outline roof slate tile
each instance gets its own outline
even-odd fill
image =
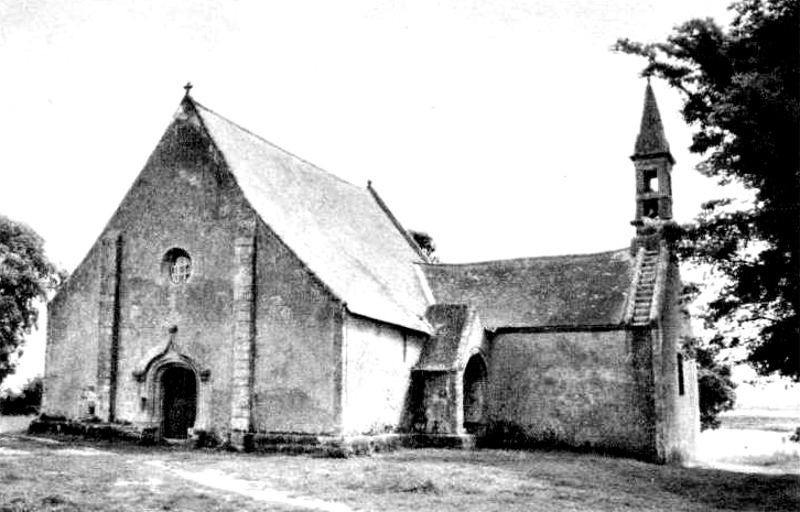
[[[626,249],[594,254],[504,260],[470,264],[422,264],[423,269],[435,298],[438,303],[466,304],[476,307],[486,328],[513,327],[595,326],[622,324],[634,271],[635,261]]]
[[[229,168],[248,201],[261,218],[332,291],[354,313],[428,333],[429,326],[422,316],[429,305],[414,266],[420,258],[368,190],[351,184],[281,149],[190,99],[210,137],[223,155]]]

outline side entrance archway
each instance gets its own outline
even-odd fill
[[[467,433],[474,434],[481,434],[485,424],[486,406],[487,372],[485,363],[481,354],[475,354],[469,360],[464,371],[463,382],[463,406],[464,428]]]
[[[197,410],[197,379],[194,371],[186,367],[180,366],[169,366],[163,370],[160,381],[161,397],[162,437],[177,439],[187,438],[188,430],[194,426]]]

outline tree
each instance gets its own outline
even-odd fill
[[[436,249],[436,245],[431,235],[425,232],[420,231],[408,230],[411,236],[415,242],[430,261],[437,262],[438,258],[434,254]]]
[[[702,430],[719,428],[721,422],[717,417],[721,412],[732,409],[735,401],[735,385],[731,378],[731,371],[729,366],[719,366],[711,351],[699,350],[696,353],[699,368],[698,375],[699,403],[701,427]]]
[[[693,356],[698,366],[698,387],[701,430],[718,428],[721,423],[717,415],[733,408],[736,398],[735,389],[737,385],[733,382],[730,365],[720,361],[719,354],[719,346],[712,342],[705,342],[699,338],[693,337],[684,340],[684,351]]]
[[[7,395],[0,397],[0,414],[7,415],[22,415],[35,414],[39,412],[42,400],[43,390],[43,381],[41,376],[37,376],[27,382],[21,391],[8,393]]]
[[[720,353],[723,347],[719,342],[721,335],[717,334],[711,337],[685,335],[681,337],[683,353],[692,357],[698,365],[698,387],[701,430],[718,428],[721,423],[718,417],[719,413],[732,409],[735,403],[736,395],[735,391],[736,385],[731,378],[732,374],[730,363]],[[702,290],[694,283],[684,285],[681,295],[681,312],[688,318],[693,315],[705,318],[705,311],[690,313],[689,305],[693,303],[697,309],[697,299]]]
[[[749,362],[762,374],[777,372],[800,381],[800,317],[800,174],[800,53],[798,49],[800,19],[797,0],[743,0],[730,5],[735,17],[726,30],[710,19],[693,19],[677,27],[665,42],[644,44],[620,38],[614,49],[648,59],[642,75],[660,77],[683,95],[682,116],[695,129],[690,150],[705,157],[698,170],[725,185],[737,182],[753,193],[755,199],[745,207],[737,207],[731,198],[707,201],[695,222],[687,226],[679,249],[694,262],[711,264],[724,279],[724,284],[709,306],[709,319],[719,324],[737,325],[737,329],[715,340],[726,348],[742,344],[747,347]]]
[[[45,255],[43,247],[44,242],[31,228],[0,215],[0,382],[9,374],[13,372],[17,356],[21,354],[24,337],[36,324],[38,313],[36,306],[36,300],[46,301],[48,291],[54,289],[65,277]]]

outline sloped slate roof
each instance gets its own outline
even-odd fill
[[[505,327],[533,327],[622,325],[634,275],[635,259],[625,250],[593,254],[504,260],[470,264],[422,264],[435,300],[440,303],[468,304],[476,307],[485,326],[490,329]]]
[[[430,330],[422,316],[429,304],[413,264],[421,259],[368,189],[355,186],[277,147],[192,100],[184,100],[190,101],[206,130],[220,151],[246,198],[261,218],[353,313],[426,332]]]
[[[430,307],[426,315],[434,330],[434,334],[424,346],[418,365],[419,369],[436,370],[445,370],[453,368],[457,365],[460,345],[463,340],[463,332],[469,320],[469,307],[461,304],[437,304]]]

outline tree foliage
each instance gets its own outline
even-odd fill
[[[35,414],[39,412],[42,400],[43,392],[43,382],[42,377],[37,376],[27,382],[21,391],[17,392],[11,392],[0,398],[0,414],[7,415],[24,415]]]
[[[731,368],[728,364],[720,362],[718,355],[718,346],[713,343],[707,343],[697,338],[684,339],[684,350],[693,356],[698,366],[698,385],[700,420],[702,430],[718,428],[721,424],[718,415],[723,412],[733,408],[736,398],[735,390],[736,386],[732,379]]]
[[[707,201],[695,222],[687,227],[681,246],[683,254],[697,262],[712,264],[726,279],[723,287],[709,306],[709,317],[714,323],[739,325],[736,333],[717,339],[724,346],[747,345],[749,362],[762,374],[777,372],[800,380],[800,332],[798,328],[800,305],[800,139],[800,19],[797,0],[743,0],[730,5],[735,17],[727,29],[708,19],[693,19],[677,27],[665,42],[645,44],[622,39],[615,45],[618,51],[644,57],[649,61],[642,74],[662,78],[683,95],[682,116],[694,129],[691,151],[705,156],[697,170],[708,176],[717,178],[721,184],[739,183],[754,193],[754,201],[746,207],[736,207],[731,199]]]
[[[438,261],[434,253],[436,250],[436,245],[431,235],[426,232],[409,230],[409,234],[425,255],[432,261]]]
[[[43,248],[44,242],[30,227],[0,215],[0,382],[13,371],[16,358],[21,352],[24,336],[36,325],[38,313],[35,300],[46,300],[48,291],[55,288],[65,277],[46,257]]]
[[[698,371],[697,379],[701,430],[718,428],[721,423],[717,415],[733,408],[736,398],[735,390],[736,386],[732,379],[731,364],[720,355],[723,346],[719,341],[721,335],[717,334],[712,337],[682,336],[682,352],[693,358],[697,365]],[[690,283],[683,286],[681,297],[681,310],[687,317],[690,315],[688,306],[695,302],[701,291],[697,284]]]

